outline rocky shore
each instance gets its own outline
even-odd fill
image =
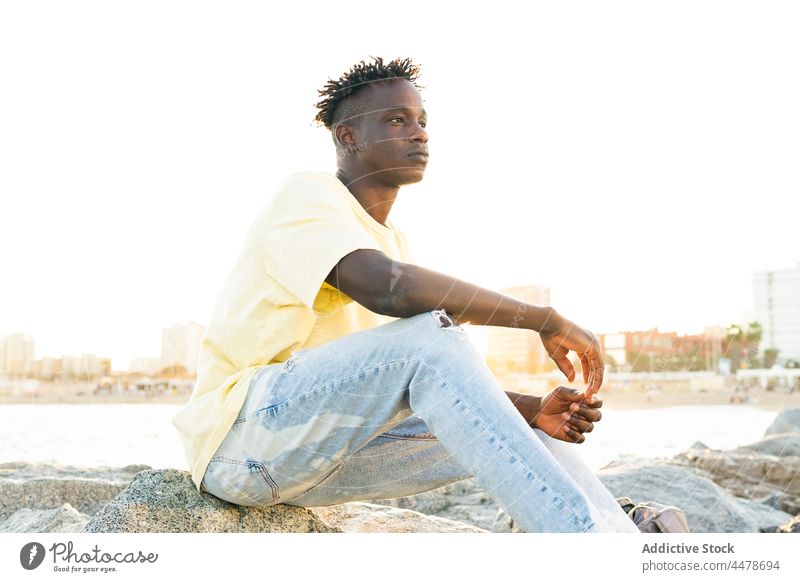
[[[19,463],[0,463],[0,532],[385,532],[455,532],[478,533],[519,531],[510,517],[471,479],[414,496],[309,509],[283,505],[261,508],[237,506],[196,491],[186,470],[154,470],[144,465],[90,468]],[[800,407],[782,410],[761,441],[731,450],[713,450],[699,442],[675,457],[652,459],[627,459],[604,466],[597,474],[614,496],[674,505],[684,510],[692,532],[800,532]]]

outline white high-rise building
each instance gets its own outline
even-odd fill
[[[162,329],[162,363],[163,367],[183,365],[191,375],[196,375],[197,369],[197,363],[200,346],[206,330],[201,324],[194,322],[185,323]]]
[[[753,318],[763,326],[763,337],[760,345],[761,351],[770,348],[779,349],[778,360],[784,362],[788,359],[800,361],[800,262],[792,269],[758,272],[753,275],[754,305]]]
[[[492,370],[499,374],[518,372],[524,372],[535,373],[541,371],[548,359],[547,355],[536,332],[527,329],[495,326],[486,326],[487,348],[487,362]],[[550,287],[532,285],[526,285],[499,290],[502,294],[510,296],[530,304],[541,306],[550,306]]]

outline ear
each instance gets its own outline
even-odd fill
[[[355,152],[357,148],[357,137],[354,132],[354,128],[342,123],[340,123],[333,128],[334,141],[338,150],[340,149],[346,153],[351,154]]]

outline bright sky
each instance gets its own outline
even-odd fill
[[[159,354],[162,327],[194,319],[205,325],[252,217],[290,171],[336,168],[329,132],[312,124],[318,87],[368,56],[410,57],[422,67],[431,159],[423,183],[403,188],[390,216],[407,234],[421,265],[494,289],[521,284],[549,284],[556,309],[596,333],[653,327],[686,333],[736,321],[752,304],[752,272],[791,267],[800,260],[796,231],[800,214],[800,100],[798,7],[790,2],[592,2],[524,3],[488,2],[445,9],[428,2],[211,3],[157,1],[35,2],[0,4],[0,245],[3,273],[0,288],[0,335],[18,330],[36,337],[36,357],[92,353],[113,358],[114,369],[126,369],[131,357]]]

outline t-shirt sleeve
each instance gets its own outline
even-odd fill
[[[392,222],[392,226],[396,233],[401,260],[414,264],[418,263],[416,256],[414,253],[414,247],[410,245],[402,230],[401,230]]]
[[[313,308],[315,298],[326,277],[342,257],[358,249],[383,250],[370,234],[353,209],[350,202],[330,179],[324,176],[312,175],[289,180],[281,189],[267,212],[262,224],[261,241],[265,254],[267,271],[276,281],[309,308]]]

